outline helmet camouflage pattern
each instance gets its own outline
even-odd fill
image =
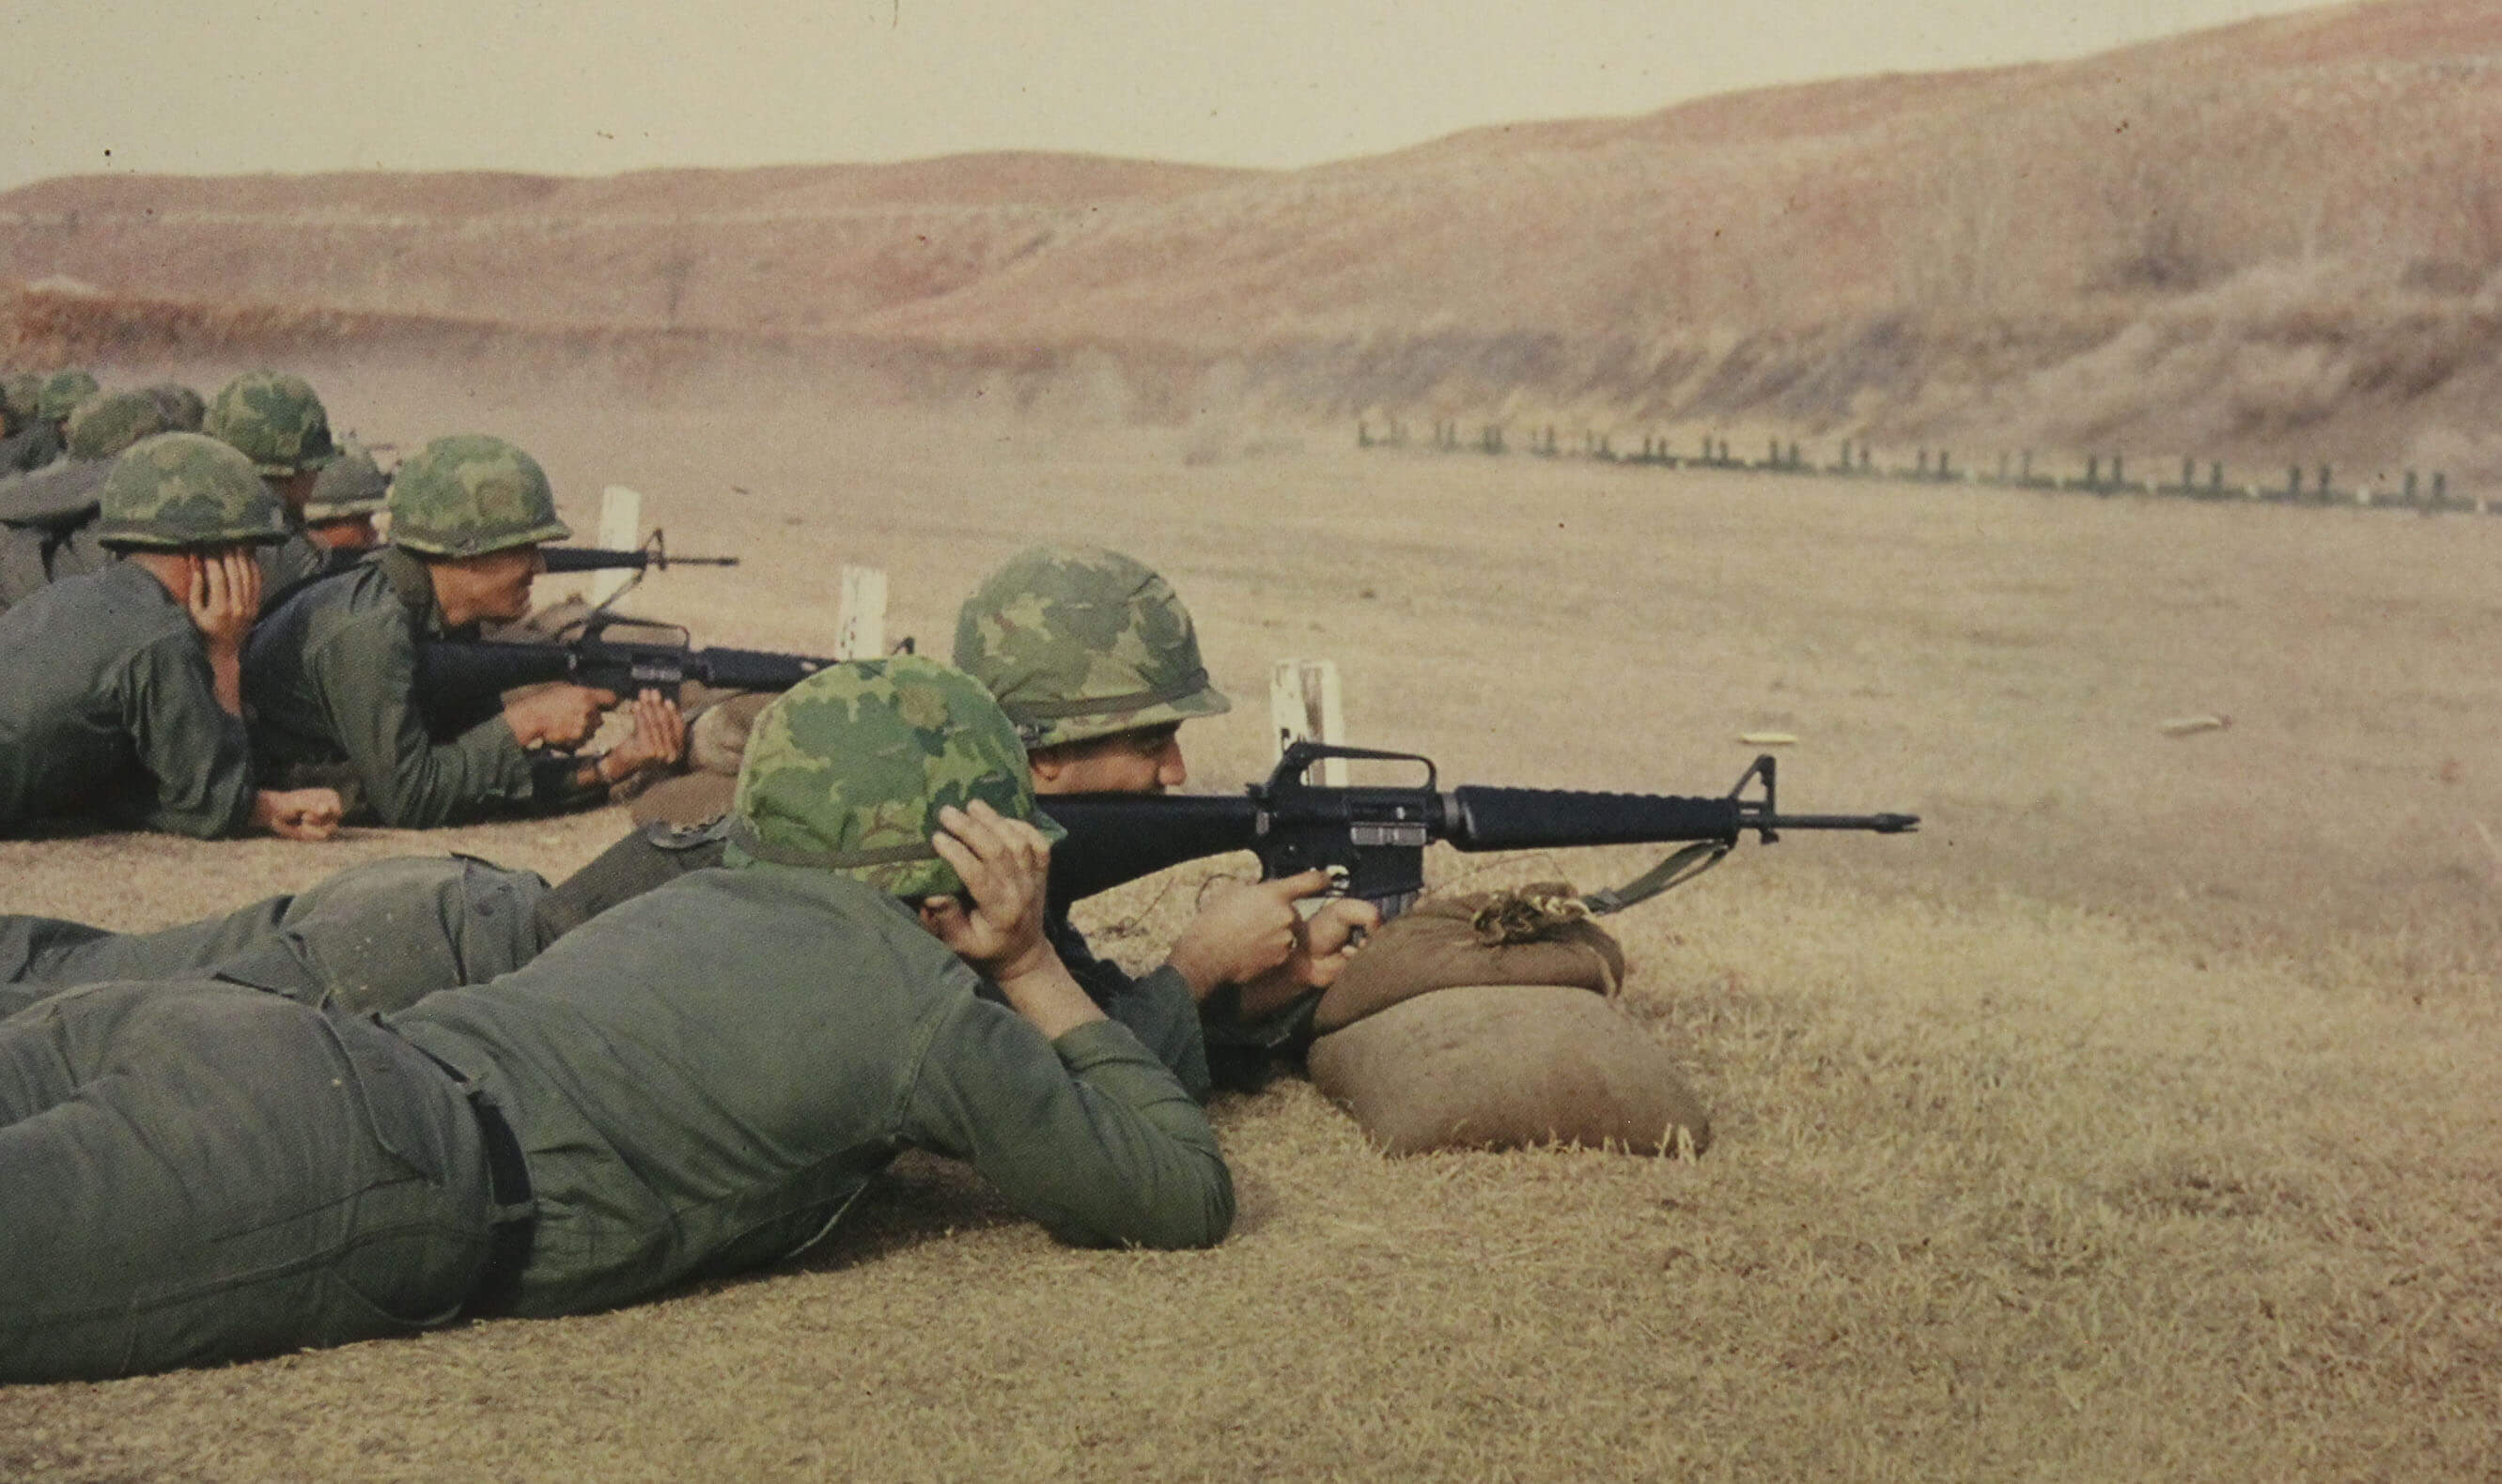
[[[205,419],[205,403],[197,390],[182,383],[168,382],[154,385],[147,388],[148,393],[156,400],[162,412],[167,430],[201,431]]]
[[[57,422],[69,418],[80,403],[100,390],[96,378],[85,371],[72,369],[57,371],[44,380],[36,399],[36,410],[43,418]]]
[[[1165,579],[1132,557],[1099,548],[1043,546],[1020,554],[983,582],[961,608],[953,652],[957,663],[991,689],[1030,750],[1084,740],[1231,710],[1231,702],[1209,683],[1189,613]]]
[[[984,800],[1003,816],[1029,821],[1055,842],[1063,835],[1058,826],[1036,812],[1027,757],[1015,730],[990,693],[968,675],[936,659],[905,656],[832,664],[795,687],[760,715],[750,736],[736,786],[731,860],[823,867],[905,898],[955,893],[963,882],[930,845],[941,808]]]
[[[371,455],[353,441],[344,446],[339,457],[321,471],[299,515],[308,523],[320,523],[378,514],[386,508],[389,483]]]
[[[125,390],[94,395],[83,401],[69,419],[66,433],[66,450],[71,457],[88,461],[112,458],[149,435],[170,430],[159,402],[147,391]]]
[[[568,536],[571,530],[557,517],[550,484],[538,463],[517,446],[489,435],[467,434],[438,438],[399,465],[388,489],[392,543],[413,552],[443,556],[474,556]]]
[[[0,403],[4,403],[11,414],[19,419],[30,419],[37,415],[45,377],[37,373],[19,373],[10,375],[0,385]]]
[[[261,475],[278,479],[325,465],[337,456],[324,406],[308,382],[292,374],[262,370],[239,375],[219,391],[206,413],[202,430],[244,453]]]
[[[241,454],[220,441],[198,433],[169,432],[147,438],[123,453],[109,470],[99,497],[101,509],[95,534],[104,545],[169,550],[234,543],[275,543],[289,534],[282,502]]]

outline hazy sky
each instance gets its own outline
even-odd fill
[[[1767,83],[2067,56],[2303,5],[2283,0],[1760,0],[1748,7],[1685,0],[1210,0],[1159,4],[1082,0],[742,0],[629,6],[490,0],[174,4],[169,0],[8,0],[0,6],[0,78],[7,117],[0,187],[61,173],[465,168],[600,174],[650,166],[894,159],[982,150],[1043,149],[1247,165],[1293,166],[1399,148],[1471,125],[1534,118],[1644,113],[1680,100]]]

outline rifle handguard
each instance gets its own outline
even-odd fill
[[[1462,786],[1448,793],[1447,839],[1464,851],[1529,850],[1577,846],[1713,840],[1736,842],[1744,824],[1736,798]]]

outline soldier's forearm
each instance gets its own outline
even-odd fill
[[[241,648],[237,646],[222,648],[212,643],[208,648],[213,685],[213,693],[219,706],[231,716],[241,717],[243,713]]]
[[[1045,952],[1031,969],[997,981],[998,989],[1018,1013],[1053,1041],[1079,1026],[1106,1018],[1101,1010],[1088,997],[1055,953]]]

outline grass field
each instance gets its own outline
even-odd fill
[[[1716,1143],[1697,1164],[1569,1150],[1388,1161],[1298,1081],[1214,1110],[1243,1197],[1236,1236],[1208,1253],[1143,1255],[1063,1250],[946,1163],[915,1158],[806,1264],[601,1316],[500,1323],[212,1371],[0,1392],[0,1480],[342,1477],[2395,1479],[2492,1477],[2502,1445],[2502,1036],[2492,979],[2497,947],[2502,523],[1692,474],[1351,450],[1338,429],[1256,441],[1129,430],[1045,432],[1020,420],[825,420],[806,408],[635,414],[555,394],[505,404],[379,377],[321,383],[341,420],[409,447],[456,423],[510,433],[542,455],[586,531],[601,482],[634,483],[679,549],[740,551],[745,567],[657,576],[638,607],[690,620],[704,641],[828,647],[835,562],[887,567],[897,630],[943,654],[957,598],[997,560],[1034,539],[1104,541],[1159,565],[1188,598],[1234,713],[1186,731],[1198,789],[1229,788],[1265,768],[1265,674],[1274,658],[1334,656],[1344,670],[1353,740],[1431,753],[1451,781],[1717,793],[1753,755],[1741,731],[1785,730],[1783,803],[1804,811],[1919,810],[1925,830],[1906,839],[1790,837],[1615,921],[1631,957],[1628,1008],[1677,1056],[1714,1112]],[[305,884],[361,858],[452,848],[560,874],[615,837],[618,813],[418,835],[372,831],[325,848],[108,837],[0,845],[0,908],[149,927]],[[1094,905],[1099,945],[1145,962],[1184,914],[1188,882],[1140,884]],[[1516,861],[1436,859],[1437,880],[1567,871],[1586,888],[1633,874],[1639,852]],[[2206,714],[2231,725],[2175,738],[2164,721]]]

